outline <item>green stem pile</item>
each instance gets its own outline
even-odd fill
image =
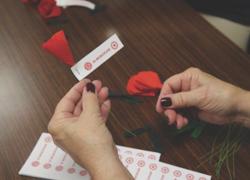
[[[235,178],[235,156],[236,154],[239,150],[241,146],[243,138],[246,137],[246,133],[243,128],[239,127],[235,125],[230,125],[226,130],[226,135],[225,137],[219,145],[215,145],[219,143],[219,138],[224,135],[225,135],[225,130],[220,132],[216,137],[212,145],[212,148],[210,152],[201,157],[201,162],[198,167],[199,167],[208,162],[213,163],[213,161],[215,162],[214,167],[215,165],[215,174],[217,178],[219,178],[221,174],[222,167],[225,166],[229,176],[230,180],[236,179]]]

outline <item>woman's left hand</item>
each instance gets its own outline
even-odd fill
[[[99,81],[91,81],[86,78],[75,85],[62,99],[57,106],[48,127],[49,132],[51,133],[56,144],[70,154],[73,159],[80,165],[86,168],[94,179],[105,179],[105,175],[107,180],[120,173],[124,173],[129,176],[129,174],[120,162],[111,134],[106,126],[106,122],[111,106],[110,100],[108,100],[108,87],[102,87],[102,83]],[[112,168],[112,171],[111,171],[107,168]]]

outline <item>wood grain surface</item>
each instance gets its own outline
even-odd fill
[[[30,153],[41,133],[47,131],[47,125],[58,101],[77,81],[71,72],[69,67],[60,62],[41,48],[41,44],[57,31],[63,29],[68,37],[75,59],[79,60],[111,35],[116,32],[126,47],[90,75],[89,78],[102,80],[104,84],[114,91],[125,92],[125,87],[129,77],[141,70],[153,70],[158,72],[163,80],[192,66],[198,67],[220,78],[250,90],[250,57],[242,51],[211,26],[184,2],[180,0],[107,0],[99,1],[106,5],[106,10],[93,15],[83,8],[74,7],[66,9],[63,16],[67,19],[67,23],[57,23],[47,24],[39,15],[34,7],[24,5],[18,0],[1,0],[0,9],[0,152],[0,180],[25,179],[35,179],[19,176],[18,172]],[[139,105],[133,105],[114,99],[112,110],[114,115],[110,116],[108,125],[117,144],[154,151],[154,145],[147,134],[131,139],[123,138],[123,130],[119,124],[128,129],[134,129],[142,127],[146,124],[150,125],[158,133],[159,141],[163,148],[162,161],[175,165],[209,174],[215,176],[214,165],[205,164],[198,169],[197,167],[200,157],[211,149],[211,145],[216,133],[220,129],[216,127],[208,128],[199,139],[195,140],[188,136],[177,139],[173,139],[166,135],[170,127],[162,127],[161,122],[162,117],[155,112],[156,98],[143,98],[143,103]],[[249,179],[250,160],[250,147],[248,142],[244,143],[236,157],[236,179],[243,180]],[[225,167],[220,179],[227,180],[228,176]]]

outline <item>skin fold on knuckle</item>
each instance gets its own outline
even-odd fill
[[[187,107],[188,104],[187,103],[185,100],[185,98],[181,92],[175,99],[175,102],[173,102],[174,104],[174,106],[181,107],[179,106]]]
[[[210,88],[208,86],[200,88],[197,92],[196,100],[197,104],[197,107],[202,108],[208,107],[211,102],[212,98],[210,96],[211,92],[210,94]]]

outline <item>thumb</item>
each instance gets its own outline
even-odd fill
[[[173,94],[168,95],[167,97],[164,97],[161,99],[161,103],[162,107],[169,108],[180,108],[195,107],[199,107],[201,100],[200,96],[197,94],[200,93],[196,90],[192,90],[194,91],[181,92]]]
[[[99,99],[98,98],[96,94],[95,85],[92,83],[88,83],[85,88],[83,92],[83,102],[82,100],[83,113],[94,115],[99,115],[100,113]]]

